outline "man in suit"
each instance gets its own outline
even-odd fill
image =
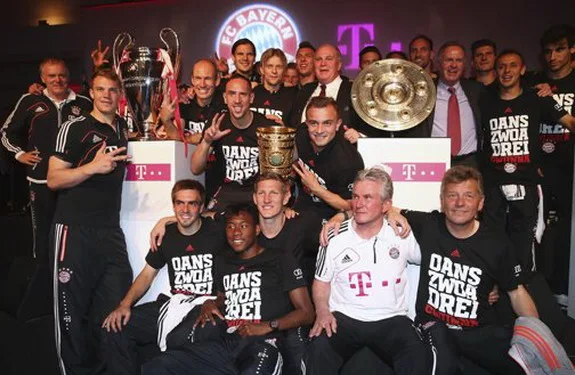
[[[452,141],[452,165],[462,164],[478,168],[476,153],[480,150],[481,134],[481,125],[479,105],[479,98],[483,89],[481,84],[475,81],[464,79],[466,56],[465,48],[457,42],[446,42],[439,50],[439,79],[436,83],[437,87],[437,97],[434,111],[417,127],[401,132],[397,135],[404,137],[450,137]]]
[[[320,96],[333,98],[337,103],[340,112],[340,116],[343,125],[342,130],[346,139],[352,143],[356,143],[358,139],[362,136],[359,129],[354,129],[356,116],[351,103],[351,91],[352,83],[348,78],[340,75],[341,67],[342,69],[341,53],[336,46],[329,44],[324,44],[316,49],[314,60],[314,70],[317,81],[306,85],[301,88],[296,97],[292,110],[290,121],[291,126],[296,127],[306,121],[306,108],[311,98]]]

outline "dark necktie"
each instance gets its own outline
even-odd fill
[[[321,89],[319,96],[320,97],[325,97],[326,95],[326,85],[324,84],[320,84],[320,91]]]
[[[450,94],[448,105],[447,128],[447,134],[451,141],[451,152],[452,156],[457,156],[460,151],[461,147],[461,125],[459,107],[457,97],[455,93],[455,88],[449,86],[448,90]]]

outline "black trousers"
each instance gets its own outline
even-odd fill
[[[552,253],[546,258],[550,260],[549,267],[552,271],[549,276],[550,285],[555,294],[568,294],[569,271],[571,247],[571,235],[573,184],[573,157],[571,154],[571,159],[557,165],[543,164],[544,176],[542,186],[544,199],[545,217],[549,218],[550,212],[554,212],[556,216],[556,235],[548,238],[551,242],[546,244],[544,251]]]
[[[461,374],[470,375],[490,373],[506,375],[523,374],[521,367],[507,354],[509,349],[513,332],[511,327],[497,326],[487,326],[466,330],[460,330],[448,329],[442,322],[433,322],[423,331],[430,336],[437,360],[435,374],[442,375]],[[460,357],[466,359],[461,362]]]
[[[218,340],[209,340],[190,344],[179,350],[170,350],[144,364],[142,368],[142,375],[178,374],[185,375],[192,373],[196,375],[273,375],[281,373],[282,363],[282,357],[277,347],[275,339],[267,339],[260,337],[241,338],[238,334],[223,334],[222,339]]]
[[[50,243],[49,241],[52,222],[56,206],[56,201],[57,193],[49,189],[47,184],[39,184],[30,182],[30,200],[32,224],[34,240],[33,243],[33,256],[38,259],[40,263],[48,262]]]
[[[103,372],[101,329],[103,320],[119,303],[126,293],[132,281],[132,272],[129,262],[122,228],[95,228],[79,226],[71,226],[54,223],[51,238],[53,249],[51,253],[53,263],[54,287],[54,311],[56,334],[56,347],[59,365],[62,373],[71,374],[91,374]]]
[[[525,196],[523,200],[507,201],[499,186],[486,186],[485,191],[484,215],[483,218],[488,225],[493,228],[506,228],[506,232],[514,246],[516,253],[517,260],[521,266],[523,271],[527,272],[531,271],[534,265],[533,261],[534,253],[534,229],[537,223],[539,198],[536,185],[525,185]]]
[[[428,350],[410,319],[404,316],[398,316],[374,322],[364,322],[356,320],[338,312],[333,312],[337,322],[337,333],[328,338],[324,333],[318,337],[312,339],[304,356],[305,374],[316,375],[337,375],[342,366],[358,351],[364,347],[369,347],[373,353],[386,362],[393,365],[394,374],[411,374],[415,375],[430,374],[428,362]]]
[[[159,313],[159,309],[164,301],[154,301],[137,306],[132,308],[130,318],[128,322],[120,332],[107,331],[103,329],[103,338],[104,358],[106,362],[106,367],[109,374],[122,374],[126,375],[131,374],[135,375],[140,374],[140,360],[138,354],[138,349],[147,345],[154,354],[159,354],[160,351],[156,343],[157,339],[157,324]]]
[[[195,308],[184,320],[167,335],[166,341],[168,349],[177,349],[203,342],[210,341],[224,341],[229,335],[225,332],[227,327],[224,322],[216,318],[218,324],[214,327],[212,324],[207,324],[203,327],[198,326],[193,329],[193,325],[201,309]],[[303,355],[308,343],[309,327],[298,327],[288,330],[284,330],[275,334],[278,338],[276,345],[279,350],[283,361],[282,374],[287,375],[297,375],[301,374],[301,364]]]

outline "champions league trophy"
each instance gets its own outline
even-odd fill
[[[268,127],[258,127],[256,132],[258,140],[259,154],[260,173],[267,172],[273,172],[277,173],[287,180],[290,176],[292,171],[292,163],[295,140],[296,130],[285,126],[272,126]]]
[[[166,48],[138,47],[134,46],[135,39],[127,32],[120,33],[114,41],[113,50],[114,67],[123,83],[127,104],[135,125],[134,130],[137,130],[137,135],[133,139],[144,141],[158,139],[154,133],[160,107],[166,95],[171,95],[172,101],[177,95],[175,80],[178,76],[180,56],[180,45],[178,36],[172,28],[163,28],[159,35]],[[165,38],[171,39],[171,45]]]

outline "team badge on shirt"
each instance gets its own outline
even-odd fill
[[[397,259],[399,257],[400,253],[399,249],[396,247],[394,246],[390,248],[389,252],[389,256],[393,259]]]

